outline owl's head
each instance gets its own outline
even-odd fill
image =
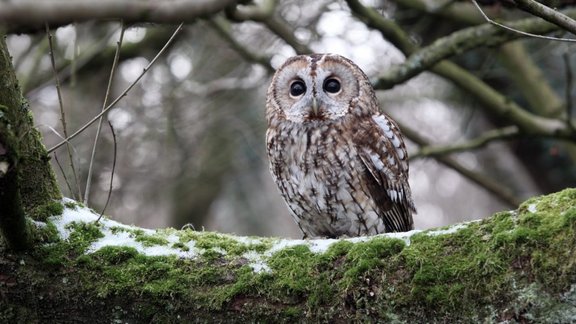
[[[267,93],[267,114],[269,118],[273,115],[282,117],[293,122],[301,122],[331,120],[336,120],[350,113],[368,113],[367,109],[374,109],[377,105],[373,89],[367,77],[358,66],[348,59],[339,55],[331,54],[297,55],[288,59],[276,72]],[[365,104],[357,104],[361,98],[366,101]]]

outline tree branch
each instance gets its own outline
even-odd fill
[[[460,24],[469,25],[477,25],[485,22],[485,20],[475,7],[469,3],[464,1],[446,1],[447,3],[443,5],[430,5],[430,3],[419,0],[394,0],[393,2],[403,8],[414,9],[432,16],[453,21]],[[502,12],[501,8],[493,5],[493,8],[488,8],[486,11],[495,16],[498,12]]]
[[[199,322],[292,322],[389,322],[412,323],[426,321],[434,323],[487,322],[513,320],[521,322],[571,322],[574,306],[573,300],[576,266],[576,255],[573,250],[576,237],[575,189],[568,189],[555,194],[531,199],[514,211],[502,212],[483,220],[454,225],[449,228],[352,238],[303,240],[245,237],[201,231],[165,229],[155,231],[128,226],[103,218],[99,224],[94,223],[98,215],[70,200],[62,202],[63,213],[49,218],[38,230],[46,240],[31,253],[7,254],[0,245],[0,308],[4,322],[48,323],[57,322],[84,322],[99,323],[122,322],[146,323]]]
[[[209,26],[213,28],[242,58],[249,62],[255,63],[260,65],[266,69],[269,74],[274,73],[274,68],[271,66],[270,61],[271,58],[266,56],[259,56],[253,53],[235,39],[230,32],[230,24],[225,20],[217,17],[208,21]]]
[[[511,207],[519,206],[520,199],[514,195],[512,191],[501,183],[494,180],[486,176],[476,172],[464,166],[452,157],[441,155],[436,155],[434,158],[439,162],[461,174],[462,176],[475,183],[486,190],[491,193],[501,201]],[[403,134],[412,141],[424,148],[430,147],[430,142],[418,133],[405,125],[398,123]]]
[[[520,133],[516,126],[510,126],[499,129],[495,129],[488,131],[481,135],[473,139],[463,143],[444,146],[427,146],[421,147],[419,151],[410,155],[410,160],[426,157],[434,157],[459,152],[482,148],[491,142],[499,140],[506,140],[516,138]]]
[[[4,2],[0,8],[0,21],[8,33],[29,30],[38,30],[45,24],[60,26],[75,22],[79,22],[91,20],[124,20],[127,24],[143,22],[158,23],[170,23],[174,24],[182,22],[188,23],[200,18],[207,18],[223,10],[227,7],[242,2],[237,0],[207,0],[191,1],[187,0],[161,1],[115,0],[88,1],[84,0],[78,1],[65,1],[57,0],[35,1],[24,0],[15,2]]]
[[[240,22],[250,20],[264,24],[265,26],[294,49],[297,54],[305,54],[312,53],[312,51],[307,45],[303,44],[297,39],[293,30],[291,30],[284,20],[280,17],[274,17],[273,13],[277,2],[273,0],[268,0],[260,7],[253,8],[250,10],[240,10],[239,8],[230,6],[226,9],[226,14],[229,19],[236,22]]]
[[[506,76],[512,80],[528,103],[530,110],[541,116],[556,118],[562,117],[564,104],[561,99],[555,92],[550,83],[544,76],[541,68],[535,63],[533,59],[527,51],[523,43],[519,41],[515,41],[502,45],[497,51],[498,57],[507,71]]]
[[[575,35],[576,35],[576,22],[572,18],[565,14],[561,12],[552,9],[544,5],[532,0],[513,0],[516,5],[520,8],[551,23],[561,27]]]
[[[509,31],[488,23],[483,25],[466,28],[459,30],[447,36],[438,39],[428,46],[407,53],[409,56],[404,63],[393,66],[380,76],[375,86],[382,89],[391,88],[396,85],[404,82],[426,70],[437,63],[452,56],[461,54],[475,48],[489,46],[497,46],[515,39],[527,36]],[[513,22],[506,24],[510,27],[522,31],[531,33],[544,34],[558,30],[558,27],[539,18],[529,18]],[[566,10],[566,14],[576,16],[576,10]],[[376,19],[383,20],[380,16],[380,18],[373,17]]]
[[[457,86],[473,95],[490,113],[518,126],[526,134],[575,140],[576,133],[562,121],[538,116],[527,111],[514,102],[505,97],[478,78],[455,64],[444,60],[433,66],[430,71],[451,81]],[[368,25],[380,31],[384,37],[390,41],[406,55],[414,54],[418,49],[409,36],[398,26],[390,20],[386,19],[373,9],[365,7],[357,0],[347,0],[353,14]]]

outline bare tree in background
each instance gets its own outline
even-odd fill
[[[0,18],[8,34],[8,42],[24,90],[49,148],[61,141],[60,106],[50,59],[50,48],[45,23],[54,34],[52,55],[58,73],[69,130],[76,130],[100,111],[122,25],[127,26],[111,93],[117,95],[137,77],[170,36],[176,24],[185,21],[185,27],[156,64],[121,102],[107,114],[117,133],[118,156],[109,213],[122,221],[150,227],[191,224],[196,227],[246,234],[293,236],[299,235],[268,174],[264,151],[264,91],[275,68],[291,55],[314,52],[333,52],[352,58],[372,78],[384,107],[399,123],[408,140],[412,159],[410,180],[419,212],[415,220],[417,227],[423,228],[483,217],[494,211],[513,208],[524,198],[573,186],[576,182],[576,132],[572,117],[574,88],[572,78],[575,10],[570,2],[538,4],[527,0],[489,3],[405,0],[361,2],[355,1],[260,1],[238,3],[223,1],[155,5],[147,2],[121,1],[101,3],[57,2],[20,2],[1,5]],[[59,161],[63,171],[59,176],[62,189],[70,197],[84,191],[95,130],[93,126],[70,142],[78,180],[74,178],[65,148],[54,150],[53,162]],[[112,136],[105,126],[96,153],[89,205],[101,210],[107,198],[112,164]],[[204,19],[188,18],[187,7],[202,10]]]

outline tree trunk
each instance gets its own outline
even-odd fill
[[[29,232],[24,217],[25,213],[35,219],[41,214],[43,206],[55,199],[60,198],[60,193],[50,166],[48,162],[49,158],[42,143],[40,133],[34,128],[33,120],[26,101],[22,96],[11,61],[11,57],[7,49],[4,35],[0,33],[0,179],[0,228],[6,241],[11,248],[22,249],[29,247],[31,243]]]

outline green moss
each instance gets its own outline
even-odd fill
[[[167,239],[166,239],[160,235],[149,235],[144,233],[146,232],[142,231],[137,231],[135,234],[135,239],[137,242],[141,242],[145,246],[161,245],[165,245],[169,243]]]
[[[36,226],[29,220],[31,228],[34,228],[33,232],[34,236],[34,240],[39,244],[54,243],[59,241],[59,236],[58,231],[55,225],[49,222],[44,226]]]
[[[78,202],[69,202],[71,201],[64,203],[64,206],[67,208],[75,210],[79,207],[83,207],[83,204],[82,204]]]
[[[104,236],[100,229],[102,225],[99,223],[77,223],[75,222],[68,225],[67,229],[72,230],[68,239],[70,245],[71,244],[78,253],[82,253],[94,242],[98,239]]]
[[[190,251],[190,248],[184,244],[180,242],[179,242],[172,244],[172,248],[177,249],[184,251]]]
[[[64,210],[64,206],[58,201],[52,201],[37,208],[37,213],[38,219],[46,220],[48,217],[60,215],[62,214]]]
[[[377,238],[369,241],[353,244],[348,253],[346,259],[348,269],[344,272],[345,284],[347,286],[354,285],[358,279],[362,278],[365,273],[371,270],[376,270],[382,267],[385,261],[389,261],[389,258],[401,252],[406,245],[403,240],[387,238]]]
[[[559,318],[573,308],[563,306],[562,298],[576,277],[576,257],[571,249],[558,247],[576,246],[575,230],[576,224],[575,189],[553,195],[532,199],[521,206],[517,212],[503,212],[483,221],[470,223],[454,232],[426,231],[410,236],[408,245],[404,240],[380,237],[363,242],[338,241],[322,254],[313,253],[307,244],[292,246],[262,255],[262,260],[271,270],[255,273],[243,254],[252,251],[268,251],[274,239],[239,241],[228,235],[203,232],[167,230],[158,231],[151,235],[143,231],[114,228],[112,232],[127,231],[145,245],[170,245],[183,251],[192,244],[204,254],[193,259],[181,259],[175,256],[161,257],[144,256],[130,247],[105,247],[92,254],[83,254],[88,246],[101,235],[99,224],[72,224],[70,240],[46,246],[43,251],[45,262],[55,268],[75,267],[87,270],[79,277],[83,285],[97,292],[97,298],[104,299],[117,296],[155,301],[155,305],[138,311],[156,319],[192,309],[202,312],[244,310],[250,314],[249,320],[271,319],[278,316],[295,321],[371,322],[381,320],[417,322],[424,318],[430,321],[453,322],[501,321],[512,318],[534,321],[544,318],[552,308]],[[172,244],[165,238],[175,234],[180,240]]]

